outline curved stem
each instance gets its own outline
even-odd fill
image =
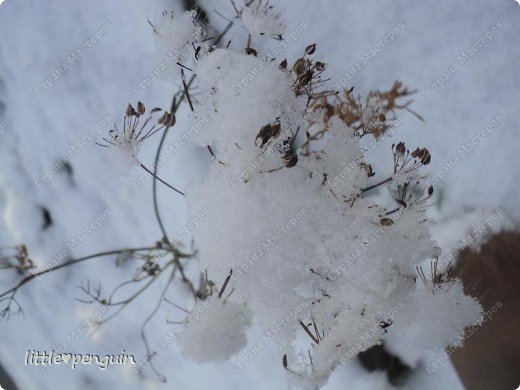
[[[146,326],[159,310],[165,298],[166,293],[172,282],[176,272],[178,266],[175,266],[172,271],[163,289],[158,301],[153,309],[147,317],[142,324],[141,329],[141,337],[145,345],[147,356],[150,366],[154,372],[163,383],[166,382],[166,378],[158,371],[152,361],[153,357],[152,351],[148,342],[145,331]]]
[[[160,140],[155,157],[154,164],[152,188],[154,211],[159,227],[163,235],[164,239],[168,240],[168,236],[162,219],[160,213],[158,205],[157,187],[158,175],[157,177],[160,157],[166,138],[170,129],[170,125],[165,129]],[[186,97],[186,92],[191,86],[195,79],[196,74],[193,74],[181,94],[178,100],[174,98],[172,104],[171,111],[172,115],[176,113],[182,102]],[[231,21],[215,40],[214,45],[218,45],[234,23]]]

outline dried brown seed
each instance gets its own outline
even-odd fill
[[[161,125],[165,123],[164,122],[166,119],[166,114],[168,113],[164,112],[162,116],[158,118],[157,123]]]
[[[311,81],[313,76],[313,72],[310,70],[309,70],[299,77],[298,81],[300,85],[300,86],[304,86],[308,85]]]
[[[259,138],[260,139],[262,140],[260,147],[263,147],[269,140],[271,136],[272,132],[272,127],[270,124],[266,124],[268,125],[263,126],[258,133],[255,139],[255,145]]]
[[[386,218],[381,218],[380,220],[380,224],[383,226],[389,226],[393,225],[394,221],[392,219],[388,218],[384,217]]]
[[[432,195],[434,191],[433,186],[430,186],[428,189],[428,196],[431,196]]]
[[[255,49],[249,47],[244,50],[244,51],[246,55],[252,55],[256,57],[258,53],[257,52]]]
[[[298,156],[295,154],[288,154],[286,155],[285,155],[283,159],[284,159],[285,166],[289,168],[293,167],[297,164],[298,160]]]
[[[400,199],[396,199],[395,201],[400,205],[404,207],[405,208],[407,208],[407,204],[404,200]]]
[[[297,76],[300,76],[304,74],[306,69],[305,61],[302,57],[295,62],[295,63],[293,67],[293,70]]]
[[[145,112],[145,107],[144,105],[140,100],[137,105],[137,114],[139,115],[143,115]]]
[[[270,124],[266,124],[268,125],[263,126],[258,133],[256,138],[264,138],[270,133],[271,129],[271,125]]]
[[[412,157],[415,158],[420,158],[422,157],[422,153],[423,153],[422,149],[416,148],[411,154]]]
[[[398,154],[404,154],[406,150],[405,144],[403,142],[399,142],[396,147],[395,149]]]
[[[134,115],[135,114],[135,110],[131,104],[129,103],[126,110],[126,116],[129,117]]]
[[[272,126],[271,127],[271,133],[270,133],[272,138],[277,138],[281,133],[281,125],[278,123]]]
[[[170,127],[174,126],[175,122],[176,124],[176,119],[175,114],[171,113],[164,112],[167,114],[167,119],[164,123],[165,126]]]
[[[431,161],[431,156],[429,152],[425,147],[423,150],[423,154],[421,157],[421,163],[424,165],[428,165]]]
[[[307,46],[305,50],[305,52],[307,55],[311,55],[315,53],[316,48],[316,44],[312,44],[308,46]]]
[[[279,65],[280,69],[284,70],[286,69],[288,64],[287,59],[284,59]]]
[[[375,172],[374,172],[372,167],[371,164],[368,164],[367,169],[367,173],[368,177],[373,177],[375,174]]]
[[[171,119],[169,113],[165,111],[161,117],[159,119],[158,117],[157,123],[163,125],[167,126],[167,122],[168,124]]]

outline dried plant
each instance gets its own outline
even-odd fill
[[[285,328],[276,334],[284,367],[298,386],[315,389],[326,383],[333,370],[348,357],[381,342],[387,332],[399,331],[418,344],[416,333],[407,334],[409,318],[419,309],[416,286],[411,284],[413,269],[425,284],[430,282],[417,263],[425,259],[438,258],[438,248],[428,233],[423,209],[433,194],[433,187],[424,188],[418,171],[431,162],[430,152],[424,147],[410,152],[402,142],[392,146],[393,172],[386,180],[364,187],[374,174],[372,166],[363,161],[359,140],[365,136],[384,137],[397,118],[397,110],[405,110],[422,120],[410,107],[414,100],[400,101],[416,93],[396,81],[388,91],[370,91],[364,100],[351,90],[337,91],[327,89],[326,64],[311,57],[317,52],[315,43],[306,47],[303,55],[290,66],[287,58],[279,63],[264,59],[252,45],[254,37],[263,35],[280,39],[281,19],[265,1],[252,1],[239,10],[233,2],[235,13],[249,32],[246,48],[238,51],[217,47],[233,25],[233,21],[209,44],[197,42],[199,30],[191,24],[196,15],[190,12],[175,25],[175,18],[166,13],[165,26],[153,25],[153,33],[161,39],[171,38],[164,31],[182,31],[182,50],[193,49],[193,65],[179,61],[174,64],[182,85],[175,93],[170,111],[153,108],[147,117],[144,103],[128,104],[121,129],[114,127],[100,145],[122,156],[123,165],[139,165],[153,177],[154,214],[163,236],[154,245],[110,251],[70,260],[34,273],[26,250],[20,250],[6,268],[27,272],[16,285],[0,294],[0,302],[6,302],[3,317],[20,308],[15,296],[19,289],[39,276],[95,258],[116,256],[114,265],[135,264],[123,283],[105,288],[88,280],[78,286],[81,302],[114,309],[99,325],[104,324],[130,305],[164,274],[168,280],[141,326],[141,337],[146,347],[146,361],[161,381],[167,380],[152,364],[156,355],[147,338],[146,328],[165,302],[182,312],[183,318],[168,323],[186,326],[178,341],[185,356],[200,362],[226,360],[247,345],[246,331],[257,314],[267,327],[275,328],[283,322]],[[205,118],[197,140],[213,157],[210,174],[191,195],[190,208],[209,207],[215,215],[205,224],[197,226],[198,252],[185,251],[175,244],[165,230],[157,200],[157,181],[184,196],[182,192],[158,177],[157,170],[166,138],[181,102],[187,101],[194,120]],[[452,344],[453,334],[478,321],[481,306],[463,295],[456,283],[441,275],[436,262],[432,267],[431,283],[435,286],[435,296],[421,297],[433,307],[440,300],[447,305],[463,301],[469,308],[465,316],[453,320],[436,312],[444,322],[432,330],[439,333],[440,347]],[[156,133],[162,132],[152,170],[138,160],[139,146]],[[398,209],[389,211],[367,200],[368,191],[386,183]],[[191,309],[166,296],[177,279],[191,291]],[[197,284],[185,275],[185,267],[197,256],[204,272]],[[393,317],[383,311],[392,308],[394,294],[408,303],[401,316]],[[311,341],[303,356],[296,348],[296,337],[303,331]],[[261,255],[246,256],[272,231],[273,236],[261,243]],[[253,84],[237,92],[235,77]],[[198,88],[205,101],[192,100],[193,88]],[[302,225],[294,222],[298,214],[311,215]],[[247,177],[231,189],[230,183],[247,171]],[[301,313],[287,317],[285,312],[301,307]],[[387,236],[368,235],[373,230],[387,232]],[[306,141],[299,141],[300,129],[304,129]],[[315,147],[310,143],[321,139],[325,142]],[[243,232],[246,225],[255,224],[251,231]],[[457,325],[444,330],[444,323]],[[351,260],[352,251],[361,253]],[[186,79],[185,71],[193,74]]]

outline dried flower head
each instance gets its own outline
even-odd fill
[[[163,129],[174,125],[176,120],[175,115],[167,112],[159,108],[152,109],[146,119],[142,120],[142,116],[146,113],[146,108],[142,102],[138,102],[135,109],[129,102],[123,120],[123,128],[119,129],[115,123],[114,128],[110,130],[107,137],[103,137],[101,143],[96,143],[100,146],[109,148],[115,158],[115,165],[117,169],[125,173],[129,171],[134,165],[139,164],[138,154],[141,144],[147,139]],[[156,120],[152,121],[153,117],[162,111],[162,115]]]
[[[427,274],[424,270],[422,266],[416,266],[416,271],[419,278],[427,288],[428,286],[431,290],[434,294],[437,287],[438,289],[443,283],[447,283],[455,279],[451,274],[451,261],[442,269],[440,269],[439,264],[439,258],[430,261],[429,273]]]
[[[187,57],[188,53],[192,53],[193,48],[197,44],[197,49],[195,56],[197,57],[202,47],[198,45],[202,40],[204,36],[204,29],[197,24],[197,13],[192,10],[182,15],[174,15],[173,12],[164,12],[161,20],[155,25],[149,22],[153,28],[154,36],[153,36],[156,58],[162,67],[160,74],[161,78],[168,81],[173,81],[177,79],[179,75],[177,62],[184,62]]]
[[[394,164],[394,174],[400,172],[405,173],[409,173],[417,169],[422,166],[428,165],[431,161],[431,156],[429,152],[426,148],[416,148],[412,153],[408,150],[403,142],[399,142],[397,145],[393,144],[392,148]]]
[[[409,90],[399,81],[395,81],[392,87],[388,91],[371,90],[364,100],[359,96],[353,96],[353,88],[344,90],[341,94],[333,94],[314,100],[310,106],[311,110],[318,112],[322,115],[320,122],[323,122],[327,126],[331,117],[337,115],[347,126],[351,127],[357,136],[362,137],[368,134],[372,135],[377,139],[388,131],[397,119],[396,111],[403,109],[408,111],[423,121],[422,117],[410,109],[413,99],[401,104],[397,100],[413,94],[417,91]],[[321,63],[316,63],[316,69],[321,69]]]
[[[27,247],[24,245],[19,245],[19,246],[4,248],[0,248],[0,269],[14,269],[21,272],[25,272],[36,267],[33,262],[29,257]]]
[[[405,208],[409,208],[413,207],[418,208],[423,208],[427,206],[426,202],[432,197],[434,191],[431,185],[426,188],[419,180],[415,180],[411,177],[402,176],[395,179],[389,184],[388,188],[394,200],[398,205],[400,207]]]
[[[261,36],[265,35],[281,39],[286,27],[286,21],[282,18],[280,13],[275,13],[272,6],[269,4],[269,0],[254,0],[250,4],[245,6],[239,14],[242,23],[251,36]]]
[[[315,100],[335,93],[328,91],[324,91],[317,94],[316,91],[317,86],[329,80],[327,79],[323,79],[322,76],[325,70],[326,66],[323,62],[313,60],[307,57],[315,53],[316,45],[312,44],[305,49],[305,55],[295,61],[291,71],[295,77],[295,81],[293,87],[296,96],[305,95],[310,99]],[[281,65],[282,70],[286,68],[287,65],[286,60]]]

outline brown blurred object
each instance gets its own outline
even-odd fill
[[[455,273],[463,280],[465,293],[479,299],[488,315],[481,327],[465,340],[463,347],[454,351],[452,355],[452,360],[465,387],[469,390],[505,390],[518,389],[520,382],[520,233],[502,233],[492,237],[481,249],[479,253],[466,249],[461,251]]]

